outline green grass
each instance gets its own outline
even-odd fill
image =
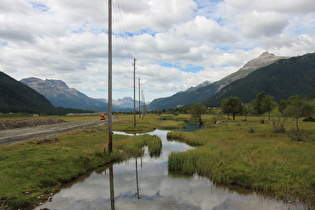
[[[145,115],[147,116],[140,120],[137,114],[136,119],[136,124],[134,127],[133,120],[133,115],[121,115],[120,114],[119,119],[115,119],[113,121],[113,130],[120,131],[122,131],[130,133],[139,133],[148,132],[152,131],[157,128],[158,129],[174,130],[184,128],[184,122],[180,121],[173,117],[173,115],[162,115],[162,116],[150,114],[151,115]],[[170,119],[168,120],[162,120],[160,119],[165,118]],[[114,123],[118,120],[120,121],[116,123]]]
[[[304,141],[299,142],[291,140],[286,133],[273,133],[273,128],[271,122],[260,123],[261,117],[248,117],[246,122],[241,122],[245,118],[237,116],[238,121],[229,121],[226,116],[218,116],[202,115],[206,129],[192,132],[175,132],[170,134],[176,140],[186,142],[191,145],[198,146],[196,149],[181,153],[172,153],[169,158],[169,170],[191,175],[196,172],[213,180],[218,183],[238,185],[246,188],[273,195],[281,198],[293,200],[297,198],[303,201],[314,205],[315,185],[315,134],[314,123],[301,122],[300,127],[304,132]],[[144,146],[148,146],[150,154],[154,157],[159,155],[161,151],[161,141],[157,137],[148,135],[134,136],[113,135],[113,146],[114,151],[110,156],[103,152],[107,145],[107,129],[103,127],[77,131],[64,135],[58,136],[58,143],[44,143],[40,140],[14,145],[0,146],[0,209],[5,208],[4,204],[12,209],[23,208],[46,200],[49,195],[58,191],[63,183],[66,183],[91,170],[110,162],[122,160],[126,158],[141,155]],[[114,119],[113,130],[132,132],[148,132],[156,128],[173,129],[183,128],[184,121],[190,121],[190,115],[148,115],[142,120],[137,119],[137,125],[133,126],[133,115],[123,115]],[[61,118],[67,121],[98,119],[98,116],[66,116]],[[285,128],[288,132],[295,127],[295,123],[292,119],[288,119],[285,124]],[[218,125],[214,124],[214,119],[224,123]],[[15,119],[24,116],[15,116]],[[165,117],[169,120],[160,120]],[[249,133],[250,128],[253,132]]]
[[[14,209],[25,208],[43,201],[53,193],[57,192],[60,188],[62,184],[68,182],[89,171],[110,162],[123,160],[129,157],[141,155],[143,146],[148,146],[152,156],[156,154],[159,146],[161,151],[161,140],[156,137],[147,135],[130,137],[119,135],[113,135],[114,152],[110,155],[103,152],[107,144],[107,130],[104,128],[92,128],[81,131],[75,131],[69,134],[58,136],[58,141],[54,143],[44,143],[41,139],[14,145],[0,146],[0,209],[5,208]]]
[[[190,133],[180,132],[169,133],[169,137],[196,146],[200,146],[195,149],[180,153],[172,153],[169,157],[169,170],[173,172],[178,172],[184,174],[192,174],[196,172],[201,175],[208,177],[218,184],[238,185],[242,187],[264,193],[267,193],[283,199],[292,200],[298,199],[313,205],[315,204],[315,142],[314,123],[301,123],[301,126],[304,130],[307,136],[303,142],[292,141],[286,134],[279,134],[273,133],[272,125],[267,122],[264,124],[259,124],[260,118],[251,118],[246,122],[241,122],[227,121],[227,125],[215,125],[208,122],[207,129],[195,131]],[[289,130],[294,126],[294,122],[289,119],[285,126]],[[248,133],[249,127],[253,128],[254,133]]]
[[[162,142],[161,141],[157,136],[145,135],[140,135],[142,136],[137,136],[137,138],[131,137],[126,138],[120,141],[116,142],[116,148],[119,150],[128,151],[129,154],[135,157],[140,156],[144,151],[144,146],[148,146],[148,150],[150,154],[151,157],[156,157],[160,156],[162,146]]]

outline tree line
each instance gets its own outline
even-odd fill
[[[304,117],[311,117],[314,115],[315,107],[315,100],[304,98],[301,96],[295,95],[290,97],[286,100],[282,99],[278,104],[275,102],[273,97],[268,95],[264,91],[257,93],[256,98],[249,103],[243,104],[241,100],[237,97],[230,97],[222,100],[221,105],[222,112],[228,115],[228,119],[230,114],[233,116],[233,120],[235,120],[235,116],[238,114],[248,115],[251,114],[261,115],[267,113],[268,113],[268,119],[270,119],[270,115],[273,110],[278,107],[278,110],[281,116],[286,117],[290,117],[295,118],[296,122],[296,129],[299,130],[298,124],[299,118]]]
[[[274,97],[266,94],[264,91],[257,93],[255,99],[248,103],[244,103],[237,97],[232,97],[226,98],[221,101],[221,106],[219,107],[223,114],[227,114],[229,120],[231,115],[234,121],[237,115],[241,115],[246,117],[250,115],[262,115],[268,112],[268,118],[270,120],[271,112],[277,108],[280,116],[286,117],[293,117],[296,121],[296,129],[299,130],[298,122],[301,117],[313,117],[315,110],[315,91],[307,97],[304,97],[296,95],[290,97],[286,100],[282,99],[279,103],[275,102]],[[191,114],[192,118],[196,119],[201,125],[202,123],[201,115],[208,114],[215,114],[215,108],[207,108],[204,104],[200,103],[195,104],[191,106],[180,107],[174,109],[164,110],[157,113],[165,113],[177,115],[178,114]]]

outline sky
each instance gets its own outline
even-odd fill
[[[279,56],[296,56],[315,52],[315,0],[147,0],[113,0],[113,99],[133,96],[133,63],[136,58],[136,88],[139,78],[146,102],[156,98],[167,97],[206,81],[215,82],[240,69],[245,63],[266,51]],[[71,88],[76,89],[92,98],[108,98],[108,76],[108,0],[77,0],[73,1],[57,0],[1,0],[0,9],[0,70],[18,80],[31,77],[62,80]]]

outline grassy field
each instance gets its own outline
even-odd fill
[[[220,118],[221,123],[214,125],[212,116],[204,116],[206,129],[189,132],[177,132],[169,133],[168,138],[184,142],[197,147],[195,149],[180,153],[172,153],[169,158],[169,170],[187,174],[197,173],[211,179],[217,183],[231,185],[238,185],[245,188],[254,190],[288,200],[293,201],[297,199],[313,205],[315,204],[315,123],[310,123],[300,122],[301,129],[303,129],[303,141],[294,141],[287,134],[294,128],[295,122],[290,119],[285,122],[284,126],[287,131],[286,133],[274,133],[273,128],[272,121],[266,121],[263,125],[259,117],[249,117],[246,122],[240,121],[231,121],[222,116]]]
[[[57,138],[43,139],[39,139],[14,145],[0,146],[0,209],[13,209],[24,208],[47,200],[48,197],[59,190],[63,183],[66,183],[91,170],[111,162],[120,161],[133,156],[137,156],[141,155],[143,146],[147,145],[152,156],[158,155],[161,150],[161,140],[154,136],[144,135],[131,137],[120,135],[113,135],[114,152],[110,155],[103,152],[107,145],[107,129],[104,127],[101,128],[91,128],[79,131],[74,131],[68,134],[55,137]]]
[[[194,150],[181,153],[172,153],[169,158],[169,170],[187,174],[197,173],[203,176],[208,177],[218,183],[237,185],[281,198],[293,201],[297,198],[303,201],[314,205],[315,196],[315,123],[300,122],[300,127],[303,131],[303,141],[293,141],[291,137],[287,135],[295,126],[295,122],[288,118],[284,125],[287,133],[274,133],[272,121],[268,121],[262,117],[247,117],[246,122],[244,117],[237,117],[237,121],[228,120],[225,116],[203,115],[203,120],[206,128],[192,132],[171,132],[168,137],[196,146]],[[114,152],[110,155],[103,152],[107,145],[107,129],[102,127],[76,131],[47,140],[40,139],[15,145],[0,146],[0,209],[10,208],[15,209],[32,205],[46,200],[53,193],[57,192],[62,185],[91,170],[110,162],[119,161],[141,154],[143,146],[147,145],[152,156],[158,156],[161,151],[161,141],[157,137],[145,135],[139,136],[133,136],[113,135]],[[137,126],[133,126],[133,115],[121,115],[114,117],[113,130],[129,132],[149,132],[156,128],[172,130],[182,129],[186,122],[190,121],[190,115],[148,115],[143,119],[137,118]],[[64,116],[59,118],[69,121],[98,119],[98,116]],[[0,116],[0,120],[17,119],[26,118],[31,116]],[[263,118],[265,123],[260,123]]]
[[[155,115],[151,114],[153,115],[147,115],[145,118],[141,119],[137,116],[136,121],[136,126],[133,125],[133,115],[122,115],[118,116],[119,118],[119,123],[115,123],[115,119],[113,119],[113,130],[120,131],[129,132],[127,133],[144,132],[149,132],[154,130],[155,129],[175,130],[177,129],[184,128],[185,126],[185,122],[177,119],[175,116],[171,115]],[[167,120],[164,119],[169,119]]]

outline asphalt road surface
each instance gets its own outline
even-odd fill
[[[70,131],[84,128],[94,126],[100,126],[105,124],[105,121],[94,120],[92,121],[78,121],[58,123],[49,125],[42,125],[31,127],[20,128],[3,130],[0,131],[0,145],[7,145],[29,140],[32,140],[36,138],[42,138],[51,137],[56,135],[63,134],[70,132]]]

